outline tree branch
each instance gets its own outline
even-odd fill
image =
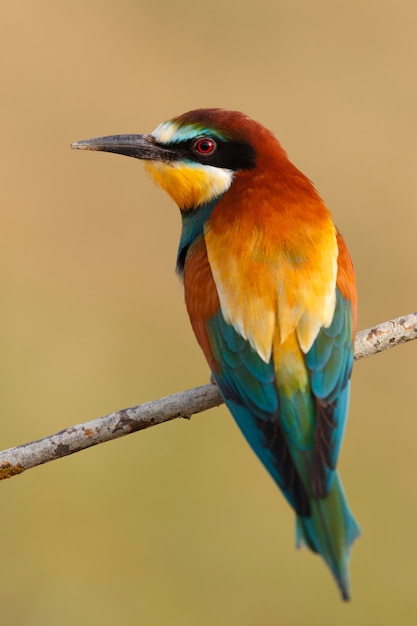
[[[215,384],[207,384],[148,403],[116,411],[106,416],[70,427],[50,436],[0,452],[0,480],[19,474],[28,469],[82,450],[86,448],[112,440],[143,429],[181,417],[189,419],[192,415],[220,405],[223,401]],[[354,348],[356,360],[367,357],[387,349],[417,338],[417,312],[383,323],[375,327],[361,331],[357,334]]]

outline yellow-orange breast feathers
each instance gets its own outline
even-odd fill
[[[314,190],[309,194],[293,195],[272,194],[270,189],[264,188],[253,193],[233,188],[216,207],[205,228],[205,237],[208,259],[217,289],[223,316],[241,335],[247,339],[265,362],[270,360],[274,337],[282,344],[295,330],[302,351],[307,353],[321,328],[330,326],[334,313],[338,250],[335,229],[326,208]]]

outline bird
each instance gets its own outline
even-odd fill
[[[336,467],[347,420],[357,316],[357,295],[354,269],[348,249],[327,208],[311,181],[295,167],[272,132],[243,113],[219,108],[201,108],[184,113],[158,125],[150,134],[112,135],[74,142],[71,148],[115,153],[141,159],[154,182],[169,194],[180,209],[182,227],[175,269],[184,285],[185,302],[193,331],[208,363],[213,378],[238,427],[296,514],[296,547],[305,546],[322,557],[332,573],[343,600],[350,600],[349,565],[351,546],[361,532],[348,504]]]

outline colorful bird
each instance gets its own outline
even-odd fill
[[[335,577],[344,600],[349,599],[349,561],[351,545],[360,532],[348,506],[336,468],[347,417],[355,331],[357,300],[354,271],[348,250],[327,209],[311,182],[291,163],[282,147],[271,132],[242,113],[220,109],[195,109],[161,124],[150,135],[117,135],[76,142],[72,148],[118,153],[144,160],[152,179],[172,197],[181,210],[182,226],[176,269],[184,284],[186,304],[192,327],[226,404],[242,432],[296,513],[296,541],[322,556]]]

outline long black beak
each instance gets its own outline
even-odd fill
[[[128,156],[145,160],[157,160],[170,161],[176,158],[175,152],[163,146],[156,144],[154,137],[151,135],[114,135],[78,141],[71,144],[71,148],[81,150],[87,150],[109,152]]]

